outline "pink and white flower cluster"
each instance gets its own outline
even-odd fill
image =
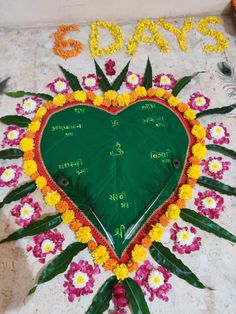
[[[64,241],[64,236],[56,229],[48,231],[47,231],[37,235],[33,237],[34,245],[35,246],[29,246],[27,247],[27,251],[31,251],[32,249],[33,256],[37,258],[40,263],[45,263],[45,262],[47,255],[51,254],[55,255],[58,251],[62,251],[62,244]]]
[[[22,168],[16,165],[10,165],[12,166],[3,167],[5,166],[0,166],[0,187],[16,187],[18,183],[18,180],[22,174]]]
[[[68,80],[65,79],[60,77],[57,77],[53,82],[49,83],[46,87],[50,89],[50,91],[54,92],[56,94],[64,94],[68,93],[69,89],[69,84]]]
[[[156,75],[153,79],[154,86],[160,88],[164,89],[168,91],[174,90],[173,89],[176,82],[176,80],[172,74],[166,74],[163,73]]]
[[[229,166],[231,165],[231,162],[227,161],[222,161],[222,157],[209,157],[208,160],[202,160],[201,163],[202,168],[202,172],[207,174],[215,179],[222,179],[225,171],[229,170]]]
[[[210,99],[199,92],[194,92],[190,97],[188,104],[192,109],[200,111],[206,110],[209,107],[210,103]]]
[[[194,202],[197,207],[198,212],[203,215],[207,216],[211,219],[218,219],[220,215],[220,213],[224,211],[224,198],[215,192],[216,191],[206,190],[208,191],[198,193],[198,198],[196,198]]]
[[[167,293],[171,290],[172,286],[168,281],[172,275],[171,274],[168,270],[161,266],[156,266],[152,265],[148,260],[143,263],[135,273],[134,279],[138,284],[141,288],[145,296],[148,293],[150,297],[149,298],[150,301],[153,301],[155,297],[159,298],[165,301],[169,300]]]
[[[99,89],[99,81],[101,78],[96,76],[96,75],[92,73],[90,74],[86,75],[88,76],[83,76],[82,79],[82,84],[85,89],[89,91],[94,91]]]
[[[215,124],[217,123],[211,123],[207,125],[206,136],[209,140],[212,140],[214,144],[222,145],[225,144],[229,144],[229,138],[230,134],[228,133],[227,128],[222,124],[224,123]]]
[[[15,221],[18,225],[22,226],[25,228],[31,223],[39,218],[40,218],[42,209],[39,204],[38,202],[34,202],[32,198],[26,196],[21,199],[20,204],[18,204],[13,207],[11,211],[12,216],[13,216],[17,217]]]
[[[42,105],[42,100],[40,99],[36,96],[32,97],[28,97],[23,99],[21,104],[17,104],[16,108],[16,112],[20,115],[28,115],[36,112],[38,108]]]
[[[1,146],[4,148],[7,146],[11,146],[10,147],[19,145],[20,140],[23,138],[25,131],[23,128],[16,126],[8,126],[6,130],[3,134],[4,134],[4,138],[3,138]]]
[[[172,248],[174,252],[178,252],[180,254],[190,254],[191,252],[199,250],[201,245],[201,237],[197,237],[196,235],[197,231],[194,227],[190,227],[190,230],[186,225],[185,227],[181,227],[176,223],[175,222],[173,226],[170,230],[170,238],[174,243],[173,247]]]
[[[81,259],[78,263],[72,262],[70,266],[69,270],[65,276],[66,280],[63,285],[65,288],[64,292],[68,295],[68,299],[71,303],[76,297],[80,297],[81,295],[85,295],[93,293],[93,288],[95,280],[94,275],[100,274],[100,270],[98,266],[93,266],[86,261]]]
[[[137,86],[141,85],[143,80],[142,76],[141,76],[138,74],[134,73],[130,71],[128,71],[125,82],[126,86],[129,90],[134,90]]]

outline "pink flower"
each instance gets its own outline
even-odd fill
[[[21,199],[20,204],[15,205],[11,210],[11,214],[18,218],[14,221],[19,225],[25,228],[31,223],[39,218],[40,218],[42,209],[41,208],[38,202],[33,202],[33,199],[26,196]]]
[[[223,125],[223,123],[218,124],[214,123],[210,123],[209,125],[208,123],[206,137],[210,140],[212,140],[214,144],[222,145],[225,144],[229,144],[229,138],[230,134],[227,132],[227,128]]]
[[[46,256],[50,254],[56,255],[57,251],[62,251],[62,244],[64,240],[64,236],[56,229],[48,231],[47,231],[37,235],[33,237],[33,240],[35,245],[33,246],[34,247],[30,246],[27,247],[27,251],[31,251],[32,250],[34,257],[38,258],[39,263],[45,263]]]
[[[19,145],[20,140],[23,138],[25,130],[23,128],[16,126],[8,126],[6,131],[2,134],[4,134],[4,138],[3,138],[1,146],[3,147],[3,148],[7,146],[7,145],[13,147],[11,146],[15,146]]]
[[[112,296],[113,296],[112,298],[113,302],[116,307],[116,309],[114,313],[117,314],[125,313],[127,312],[123,309],[129,304],[129,302],[126,296],[126,291],[124,287],[121,283],[117,283],[114,287],[113,289]]]
[[[167,294],[172,287],[172,286],[168,281],[171,276],[172,276],[170,272],[163,267],[161,266],[154,267],[149,261],[145,261],[144,264],[139,267],[135,274],[134,279],[142,289],[142,290],[145,296],[148,292],[150,296],[148,300],[153,301],[155,296],[165,301],[169,300]]]
[[[174,241],[174,244],[172,248],[175,253],[176,251],[180,254],[190,254],[191,252],[199,250],[201,245],[201,237],[196,237],[197,230],[193,227],[190,227],[190,230],[187,226],[180,228],[177,223],[174,223],[173,228],[170,229],[170,239]]]
[[[205,110],[209,107],[210,103],[210,99],[199,92],[196,92],[191,95],[189,100],[188,103],[191,108],[195,110],[201,111]]]
[[[130,71],[128,71],[125,82],[126,83],[126,87],[131,90],[133,90],[138,86],[142,84],[142,80],[143,80],[141,76],[138,74],[136,74]]]
[[[116,74],[116,70],[114,69],[115,65],[116,65],[114,60],[109,59],[105,64],[105,69],[106,73],[108,76],[112,76]]]
[[[82,84],[85,89],[90,91],[94,91],[99,89],[99,81],[100,77],[98,77],[94,74],[88,74],[87,76],[83,76],[82,79]]]
[[[5,167],[4,166],[0,167],[0,187],[6,187],[4,186],[12,187],[16,187],[18,183],[18,180],[22,174],[22,168],[16,165],[14,165]]]
[[[93,291],[94,281],[95,283],[94,275],[99,274],[100,270],[98,266],[94,266],[90,265],[87,261],[81,259],[78,263],[72,262],[70,266],[69,270],[65,276],[66,280],[63,285],[66,289],[65,289],[64,293],[68,294],[68,299],[70,302],[74,301],[75,297],[79,297],[82,295],[87,295],[92,293]]]
[[[36,112],[38,108],[42,105],[42,100],[40,99],[36,96],[32,97],[28,97],[23,99],[21,104],[17,104],[16,109],[17,113],[21,115],[28,115]]]
[[[176,82],[176,80],[172,74],[166,74],[163,73],[156,75],[153,79],[154,86],[165,89],[166,90],[171,90],[173,89]]]
[[[224,211],[224,205],[223,207],[224,202],[224,198],[216,193],[216,192],[210,190],[206,190],[208,191],[198,193],[198,198],[196,198],[194,203],[197,207],[199,213],[203,215],[207,216],[212,219],[217,219],[219,218],[219,214]]]
[[[59,77],[57,77],[53,82],[49,83],[46,87],[50,89],[50,91],[54,92],[56,94],[66,94],[69,90],[69,82],[63,78]]]
[[[201,163],[202,168],[202,172],[207,174],[215,179],[222,179],[225,171],[230,169],[229,168],[230,164],[231,166],[231,162],[227,161],[222,161],[222,157],[209,157],[209,159],[207,160],[202,160]]]

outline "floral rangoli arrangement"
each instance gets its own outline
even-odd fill
[[[189,254],[200,249],[202,240],[198,235],[198,228],[235,243],[236,237],[213,220],[219,218],[224,209],[223,194],[236,196],[236,188],[222,183],[224,173],[230,169],[231,163],[220,157],[206,157],[208,149],[236,159],[236,152],[224,146],[230,143],[230,136],[224,124],[210,123],[204,128],[199,120],[202,116],[228,113],[235,108],[236,104],[219,108],[209,109],[210,99],[198,91],[190,95],[188,103],[182,102],[178,97],[179,92],[200,72],[176,80],[173,75],[163,73],[154,75],[149,58],[143,75],[130,71],[128,63],[112,83],[108,77],[116,75],[115,62],[110,59],[105,65],[105,73],[95,60],[96,73],[91,73],[83,76],[81,82],[76,76],[60,66],[63,75],[46,86],[54,95],[21,91],[6,93],[10,97],[23,98],[16,106],[17,115],[5,116],[0,119],[7,126],[2,143],[1,159],[23,158],[23,168],[15,165],[0,168],[0,186],[13,188],[0,203],[0,207],[17,201],[10,211],[20,228],[0,242],[14,241],[31,235],[33,243],[25,248],[42,264],[47,263],[40,273],[36,284],[28,294],[34,293],[38,286],[52,279],[61,273],[65,273],[64,291],[71,302],[83,295],[93,293],[94,283],[102,268],[111,274],[98,291],[86,313],[102,313],[108,309],[112,299],[115,314],[125,313],[128,305],[133,313],[150,313],[145,299],[152,301],[156,298],[168,301],[168,293],[172,286],[170,282],[172,273],[197,288],[212,288],[205,285],[175,254]],[[44,210],[29,194],[39,189],[47,205],[55,208],[55,213],[42,218]],[[65,235],[55,228],[63,223],[67,224],[74,233],[74,242],[64,247]],[[197,184],[207,188],[194,199],[196,210],[187,208],[186,202],[193,198],[193,190]],[[86,248],[91,253],[93,263],[83,260],[73,263],[73,258]],[[168,229],[172,246],[171,250],[161,242]],[[30,177],[29,181],[17,187],[19,179],[23,172]],[[123,84],[130,92],[118,93]],[[148,259],[149,252],[156,264],[151,263]],[[57,254],[51,261],[47,262],[48,257]],[[206,139],[214,143],[206,145]]]

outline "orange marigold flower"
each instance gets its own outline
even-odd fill
[[[91,91],[90,91],[86,92],[86,94],[88,99],[93,101],[96,96],[97,95],[93,92]]]
[[[76,219],[70,223],[70,229],[75,232],[78,231],[78,230],[82,225],[78,219]]]
[[[49,101],[44,104],[45,108],[50,109],[54,107],[54,105],[52,101]]]
[[[112,106],[117,106],[118,104],[118,103],[117,99],[113,100],[112,101]]]
[[[181,112],[183,112],[187,110],[189,106],[185,103],[180,103],[177,107],[177,109]]]
[[[165,94],[163,96],[164,99],[168,100],[172,95],[171,93],[167,92],[165,92]]]
[[[192,120],[188,122],[192,125],[198,125],[201,123],[197,120]]]
[[[180,199],[179,198],[176,202],[176,203],[179,207],[180,208],[184,208],[186,203],[184,200]]]
[[[152,244],[152,240],[148,237],[146,237],[142,239],[141,243],[143,247],[148,249],[149,248],[150,248]]]
[[[89,251],[91,251],[91,252],[95,250],[98,246],[97,242],[96,242],[92,240],[91,240],[87,243]]]
[[[165,215],[161,215],[159,219],[160,224],[164,227],[166,227],[167,226],[169,222],[169,218]]]
[[[104,97],[103,104],[102,105],[106,107],[110,107],[111,105],[111,101],[105,98]]]
[[[32,151],[28,151],[24,153],[23,159],[26,160],[32,160],[34,157],[34,152]]]
[[[156,90],[152,88],[149,88],[147,91],[147,95],[150,97],[154,96],[156,92]]]
[[[117,265],[117,261],[114,259],[110,258],[103,266],[106,271],[113,270]]]
[[[51,188],[48,186],[44,186],[41,190],[42,193],[45,197],[47,193],[51,192]]]
[[[131,260],[130,260],[127,265],[128,271],[131,272],[136,271],[138,268],[139,267],[137,263],[136,263]]]
[[[36,171],[35,173],[31,175],[31,179],[33,180],[37,180],[36,179],[39,175],[38,171],[37,173]]]
[[[131,103],[136,101],[137,100],[137,96],[135,92],[131,92],[130,95],[130,101]]]
[[[62,200],[61,200],[55,205],[57,206],[55,206],[57,210],[59,213],[63,213],[65,211],[69,209],[68,203],[66,201]]]
[[[192,155],[189,159],[189,162],[193,165],[200,165],[200,161],[197,157],[193,156]]]
[[[75,100],[74,97],[74,93],[67,93],[66,96],[67,101],[69,102],[73,102]]]
[[[29,132],[26,132],[25,137],[31,138],[35,138],[35,133],[31,131],[27,131]]]
[[[193,188],[194,188],[196,184],[196,180],[194,179],[188,179],[188,184]]]

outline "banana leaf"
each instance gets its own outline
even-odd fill
[[[100,67],[96,61],[97,60],[94,60],[95,64],[96,73],[97,77],[101,78],[99,80],[99,86],[102,91],[105,92],[112,89],[112,87],[106,76],[103,71]]]
[[[68,81],[70,86],[73,91],[79,90],[83,90],[77,77],[73,74],[68,71],[61,66],[59,64],[59,67],[62,72],[64,76]]]
[[[14,148],[11,148],[7,149],[0,151],[0,159],[14,159],[21,158],[23,156],[23,152],[19,149]]]
[[[191,82],[191,80],[197,76],[197,75],[201,73],[205,73],[207,71],[200,71],[198,72],[197,72],[190,76],[185,76],[179,79],[176,83],[173,89],[172,95],[177,96],[184,87]]]
[[[6,116],[0,117],[0,121],[5,124],[8,125],[16,125],[20,127],[28,127],[28,124],[31,123],[31,120],[23,116],[13,115],[8,115]]]
[[[42,99],[47,100],[52,100],[53,98],[53,96],[47,94],[41,93],[35,93],[24,91],[17,91],[15,92],[7,92],[6,95],[10,97],[17,98],[23,97],[26,96],[36,96]]]
[[[151,88],[152,86],[152,68],[149,58],[148,58],[146,66],[144,75],[143,79],[143,83],[142,85],[147,89]]]
[[[232,159],[236,159],[236,151],[232,150],[222,146],[213,144],[209,144],[205,146],[208,150],[212,150],[216,152],[220,153],[232,158]]]
[[[130,60],[121,72],[116,78],[113,83],[112,82],[111,89],[112,89],[116,91],[118,91],[120,88],[122,84],[125,80],[129,67],[130,62]]]
[[[215,114],[225,114],[230,112],[236,108],[236,104],[231,104],[233,105],[226,106],[219,108],[214,108],[205,110],[198,113],[197,113],[196,117],[199,118],[203,116]]]
[[[198,184],[210,189],[212,189],[221,193],[224,194],[236,196],[236,188],[225,184],[219,181],[208,177],[202,176],[201,175],[197,181]]]

